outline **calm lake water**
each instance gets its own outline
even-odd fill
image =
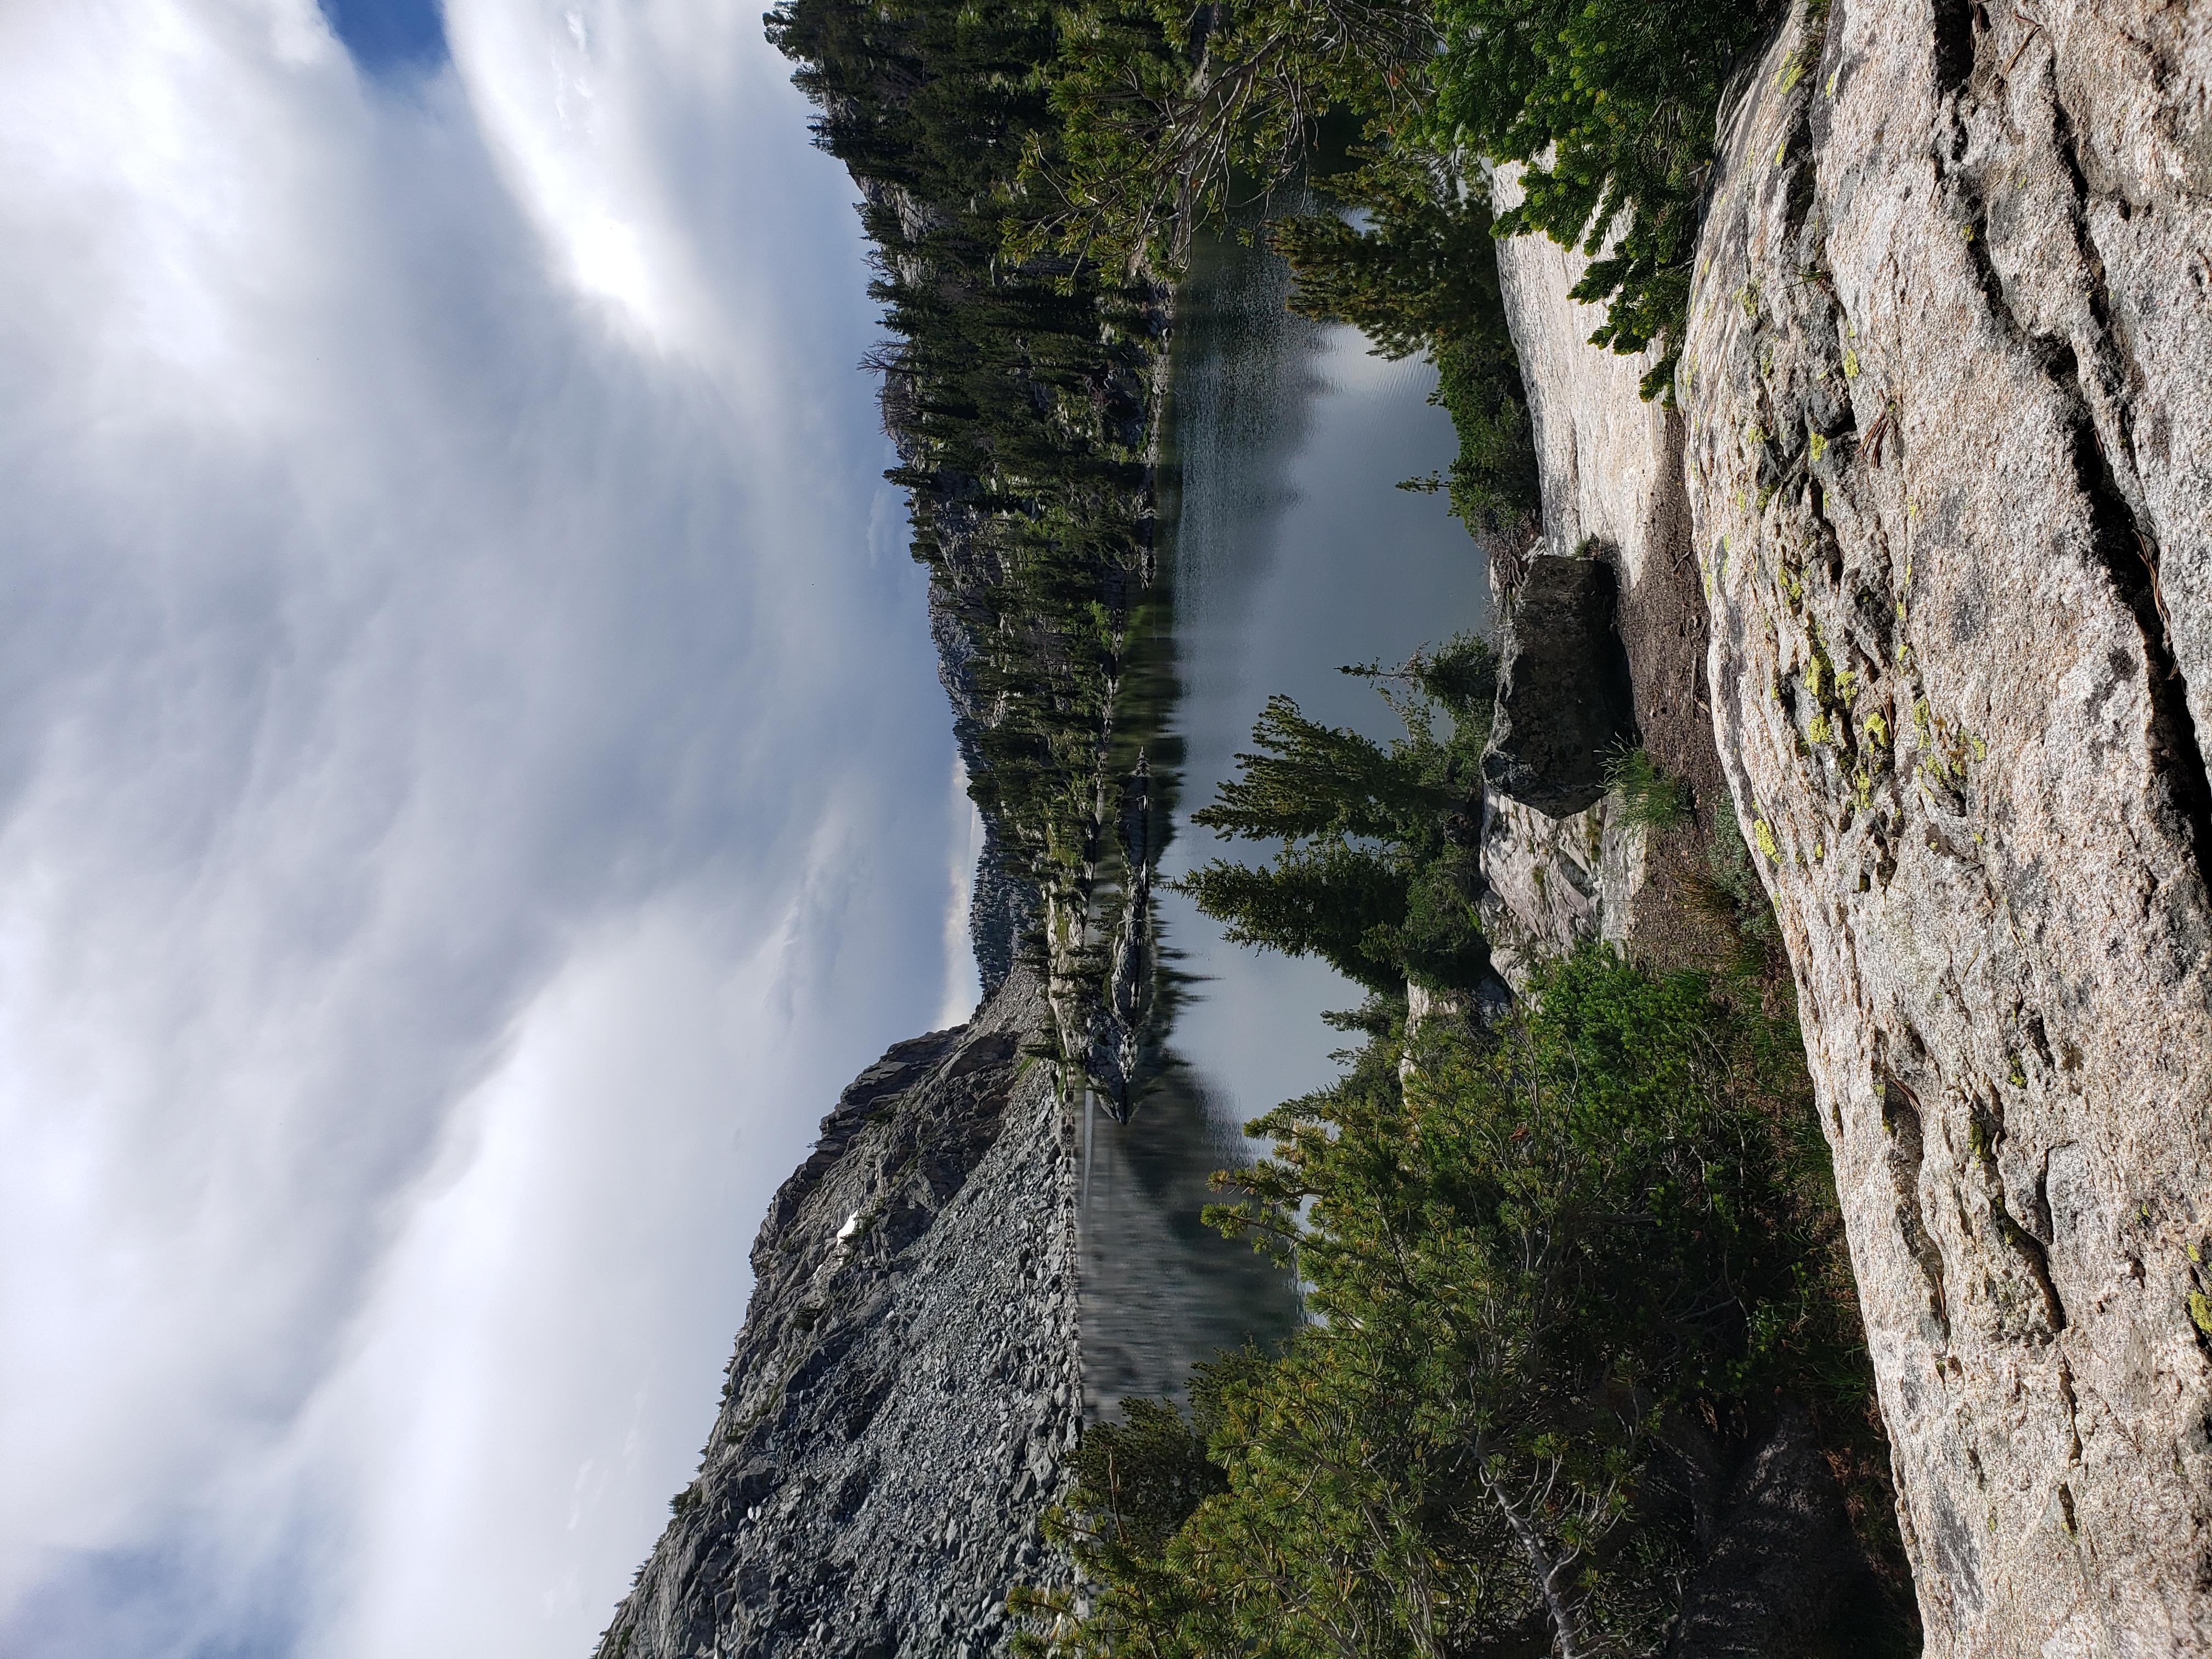
[[[1396,481],[1444,468],[1455,449],[1449,417],[1426,402],[1435,375],[1426,364],[1373,358],[1355,330],[1314,325],[1285,312],[1288,274],[1279,260],[1223,236],[1200,246],[1180,307],[1168,421],[1176,497],[1170,501],[1175,696],[1150,746],[1154,771],[1177,797],[1160,873],[1170,878],[1222,853],[1257,862],[1249,845],[1222,843],[1187,819],[1212,797],[1269,694],[1285,691],[1310,715],[1384,737],[1397,725],[1368,684],[1334,672],[1340,663],[1403,660],[1419,645],[1487,622],[1487,580],[1479,549],[1437,496],[1394,489]],[[1269,1343],[1293,1328],[1299,1310],[1289,1276],[1200,1223],[1212,1171],[1248,1162],[1265,1148],[1242,1133],[1248,1119],[1328,1083],[1346,1037],[1320,1020],[1322,1011],[1358,1006],[1362,993],[1325,966],[1231,945],[1177,893],[1158,892],[1163,940],[1183,981],[1161,1074],[1126,1125],[1095,1110],[1088,1118],[1082,1216],[1084,1358],[1087,1414],[1095,1419],[1129,1396],[1181,1396],[1193,1361],[1249,1340]]]

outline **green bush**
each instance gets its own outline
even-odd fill
[[[1624,825],[1659,831],[1674,828],[1686,819],[1689,811],[1687,784],[1665,772],[1641,746],[1631,747],[1624,744],[1617,747],[1606,758],[1604,774],[1607,788],[1620,796],[1624,803],[1620,820]]]
[[[1822,1258],[1837,1249],[1806,1082],[1759,1019],[1718,1000],[1698,976],[1653,977],[1594,947],[1546,972],[1534,1005],[1486,1042],[1448,1022],[1425,1023],[1410,1070],[1402,1022],[1370,1038],[1340,1082],[1249,1126],[1276,1141],[1273,1157],[1233,1179],[1247,1201],[1208,1213],[1226,1231],[1295,1257],[1317,1317],[1272,1361],[1249,1355],[1200,1380],[1189,1421],[1150,1405],[1080,1463],[1073,1502],[1048,1524],[1082,1570],[1091,1605],[1080,1618],[1073,1597],[1023,1594],[1027,1655],[1270,1656],[1653,1651],[1664,1638],[1698,1550],[1695,1517],[1668,1496],[1662,1444],[1670,1413],[1725,1413],[1781,1387],[1863,1399],[1868,1382],[1850,1305],[1826,1296]],[[1164,1473],[1137,1482],[1101,1480],[1134,1450]],[[1201,1435],[1213,1486],[1188,1462]]]
[[[1381,993],[1403,987],[1405,970],[1390,950],[1391,930],[1405,916],[1410,881],[1401,861],[1332,836],[1287,846],[1266,865],[1254,867],[1227,860],[1211,860],[1176,884],[1204,913],[1223,923],[1224,937],[1233,943],[1272,949],[1293,957],[1317,955],[1357,984]]]
[[[1479,353],[1453,343],[1438,353],[1439,384],[1431,398],[1450,415],[1459,449],[1441,482],[1454,514],[1476,533],[1518,532],[1539,514],[1540,501],[1533,435],[1516,366],[1510,379]]]
[[[1491,214],[1480,179],[1465,180],[1443,157],[1424,149],[1403,148],[1356,150],[1352,167],[1314,179],[1316,190],[1359,212],[1364,222],[1357,225],[1331,212],[1273,220],[1267,227],[1268,243],[1288,261],[1297,281],[1289,307],[1316,320],[1347,322],[1366,333],[1376,354],[1393,360],[1431,352],[1440,341],[1463,341],[1509,364],[1513,352],[1504,315]]]
[[[1641,382],[1644,397],[1669,398],[1723,91],[1784,10],[1783,0],[1390,0],[1357,5],[1296,0],[1202,9],[1196,29],[1188,8],[1116,0],[1066,12],[1051,94],[1058,149],[1042,133],[1030,139],[1025,187],[1051,207],[1032,211],[1012,244],[1026,255],[1048,245],[1089,258],[1174,264],[1197,221],[1220,213],[1237,169],[1266,184],[1288,178],[1307,159],[1325,115],[1358,118],[1401,177],[1361,184],[1378,216],[1416,234],[1365,237],[1362,247],[1311,246],[1326,264],[1314,301],[1345,313],[1384,312],[1376,338],[1448,343],[1457,277],[1433,233],[1450,219],[1479,160],[1524,163],[1524,200],[1495,223],[1498,236],[1539,231],[1592,258],[1574,296],[1607,307],[1592,343],[1632,354],[1659,342],[1661,358]],[[1406,178],[1423,169],[1455,182],[1419,213],[1405,214]]]
[[[1524,203],[1498,220],[1498,235],[1539,231],[1593,258],[1573,297],[1608,307],[1592,343],[1632,354],[1660,341],[1662,356],[1642,381],[1643,396],[1668,399],[1686,311],[1700,202],[1717,149],[1717,125],[1725,85],[1784,10],[1778,0],[1435,0],[1434,18],[1442,38],[1428,130],[1432,144],[1526,164]]]
[[[1416,118],[1436,41],[1427,0],[1266,0],[1194,9],[1176,0],[1081,0],[1057,10],[1061,46],[1049,82],[1057,131],[1027,145],[1017,204],[1024,214],[1008,223],[1009,250],[1026,259],[1048,248],[1113,270],[1178,270],[1196,225],[1224,213],[1234,183],[1258,196],[1300,171],[1323,118],[1334,113],[1384,122]]]
[[[1258,867],[1217,858],[1176,883],[1237,942],[1323,958],[1353,981],[1377,993],[1401,992],[1409,977],[1438,989],[1474,987],[1487,970],[1488,954],[1474,908],[1480,882],[1470,847],[1479,760],[1489,731],[1496,685],[1496,653],[1480,636],[1465,633],[1389,672],[1370,663],[1342,671],[1375,682],[1404,722],[1406,735],[1386,744],[1308,720],[1289,697],[1272,697],[1254,728],[1255,750],[1237,755],[1238,772],[1193,819],[1225,838],[1280,842],[1279,851]]]

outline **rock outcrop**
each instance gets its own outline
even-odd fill
[[[1649,355],[1631,356],[1591,348],[1589,338],[1604,320],[1604,309],[1570,297],[1587,269],[1583,255],[1536,234],[1508,239],[1498,246],[1501,294],[1522,374],[1541,484],[1543,548],[1562,556],[1590,542],[1603,546],[1619,570],[1624,596],[1640,586],[1656,562],[1673,556],[1683,514],[1680,426],[1662,406],[1640,398],[1638,383],[1652,365]],[[1492,204],[1501,213],[1522,202],[1520,167],[1508,165],[1492,174]]]
[[[1701,246],[1680,389],[1698,548],[1713,611],[1709,668],[1720,750],[1785,933],[1844,1211],[1931,1654],[2185,1655],[2212,1650],[2212,1279],[2203,1260],[2212,1232],[2212,807],[2201,737],[2212,716],[2212,12],[2181,4],[2048,0],[2031,9],[1921,0],[1836,0],[1794,15],[1735,114]]]
[[[1523,989],[1534,966],[1592,940],[1624,943],[1643,866],[1643,832],[1621,823],[1620,801],[1610,795],[1577,813],[1559,819],[1486,789],[1479,858],[1485,884],[1476,905],[1495,970],[1516,994]]]
[[[857,1079],[823,1121],[817,1149],[776,1194],[751,1255],[757,1284],[703,1464],[599,1646],[599,1659],[966,1659],[1004,1651],[1006,1593],[1013,1583],[1058,1584],[1067,1570],[1038,1533],[1042,1511],[1062,1490],[1061,1459],[1077,1433],[1082,1404],[1077,1324],[1075,1134],[1050,1066],[1029,1058],[1050,1019],[1036,975],[1017,965],[969,1025],[897,1044]]]
[[[1545,529],[1517,590],[1498,595],[1511,634],[1531,593],[1544,594],[1553,574],[1599,562],[1617,578],[1620,666],[1635,701],[1618,734],[1651,744],[1663,732],[1698,755],[1668,754],[1674,772],[1712,780],[1711,794],[1686,835],[1701,840],[1712,816],[1733,811],[1720,796],[1705,669],[1705,605],[1694,567],[1680,416],[1639,398],[1638,382],[1653,361],[1594,349],[1588,343],[1603,313],[1569,297],[1586,267],[1583,255],[1532,236],[1500,245],[1502,286],[1535,431]],[[1897,1624],[1805,1404],[1783,1399],[1765,1422],[1729,1424],[1713,1433],[1686,1419],[1668,1422],[1655,1487],[1674,1492],[1692,1513],[1695,1552],[1668,1659],[1851,1650],[1853,1642],[1886,1640]],[[1631,823],[1618,795],[1556,797],[1546,804],[1568,809],[1558,816],[1486,788],[1480,854],[1486,889],[1479,903],[1496,967],[1518,990],[1534,965],[1590,939],[1634,946],[1650,866],[1648,832]],[[1502,169],[1492,182],[1501,208],[1519,199],[1514,169]]]
[[[1502,627],[1495,724],[1481,763],[1485,781],[1492,790],[1553,818],[1567,817],[1595,805],[1607,792],[1606,763],[1610,750],[1632,740],[1634,730],[1632,696],[1626,654],[1615,629],[1618,584],[1613,567],[1606,558],[1543,556],[1529,561]]]
[[[1570,297],[1587,264],[1581,254],[1538,236],[1519,236],[1498,246],[1500,289],[1522,374],[1540,481],[1543,523],[1535,545],[1518,565],[1531,572],[1584,548],[1608,564],[1618,585],[1613,626],[1650,608],[1687,545],[1679,421],[1637,395],[1648,361],[1592,349],[1588,343],[1604,311]],[[1618,800],[1599,793],[1581,805],[1555,798],[1545,810],[1494,787],[1485,788],[1480,858],[1487,888],[1479,904],[1496,967],[1517,990],[1535,963],[1592,939],[1626,942],[1646,874],[1644,834],[1624,823]],[[1622,725],[1632,731],[1656,697],[1687,704],[1696,688],[1674,689],[1668,662],[1652,662],[1629,641],[1628,665],[1637,705]],[[1492,175],[1492,203],[1501,212],[1521,201],[1520,168],[1506,166]],[[1516,587],[1493,592],[1495,612],[1509,619],[1522,599]]]

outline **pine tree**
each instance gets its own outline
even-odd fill
[[[1390,929],[1405,917],[1410,876],[1401,861],[1332,837],[1286,848],[1269,866],[1255,868],[1224,860],[1211,860],[1178,883],[1204,913],[1222,922],[1229,941],[1273,949],[1291,956],[1318,955],[1349,979],[1379,993],[1402,992],[1405,971],[1391,949]]]
[[[1252,732],[1257,751],[1236,755],[1239,775],[1220,785],[1215,802],[1193,814],[1193,822],[1216,830],[1223,838],[1296,839],[1331,835],[1380,837],[1406,834],[1412,822],[1450,810],[1457,798],[1427,778],[1416,754],[1390,750],[1352,731],[1328,726],[1306,719],[1293,699],[1279,694],[1270,697]]]

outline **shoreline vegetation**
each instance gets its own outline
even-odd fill
[[[1388,744],[1309,720],[1288,698],[1271,699],[1234,778],[1194,822],[1277,848],[1256,868],[1217,859],[1183,884],[1235,942],[1324,958],[1370,994],[1361,1008],[1329,1017],[1353,1039],[1337,1082],[1248,1124],[1274,1155],[1215,1181],[1224,1197],[1206,1218],[1300,1273],[1313,1319],[1277,1352],[1224,1355],[1196,1373],[1187,1411],[1167,1401],[1129,1402],[1124,1421],[1091,1426],[1072,1460],[1076,1485],[1046,1529],[1079,1568],[1075,1589],[1013,1593],[1028,1656],[1654,1654],[1668,1650],[1705,1571],[1743,1572],[1719,1554],[1717,1476],[1795,1435],[1826,1465],[1850,1534],[1832,1542],[1835,1596],[1808,1654],[1915,1652],[1917,1630],[1833,1182],[1771,911],[1726,803],[1708,814],[1640,749],[1619,751],[1607,769],[1625,821],[1705,840],[1705,865],[1683,905],[1706,961],[1671,968],[1595,945],[1545,965],[1508,1012],[1488,1001],[1471,834],[1497,665],[1487,641],[1466,635],[1393,671],[1358,665],[1401,716],[1406,735]]]
[[[1498,665],[1489,642],[1465,635],[1368,677],[1402,719],[1404,737],[1378,744],[1270,701],[1238,774],[1194,822],[1272,849],[1259,866],[1217,859],[1186,885],[1235,941],[1326,959],[1365,991],[1336,1082],[1255,1121],[1274,1155],[1223,1177],[1215,1225],[1297,1264],[1316,1317],[1278,1352],[1226,1354],[1199,1370],[1187,1407],[1144,1401],[1085,1433],[1048,1532],[1079,1568],[1075,1589],[1014,1591],[1026,1656],[1628,1655],[1666,1650],[1722,1558],[1729,1470],[1780,1445],[1823,1467],[1848,1516],[1843,1599],[1807,1652],[1916,1652],[1918,1633],[1833,1186],[1772,915],[1726,799],[1701,800],[1638,748],[1614,755],[1607,779],[1638,825],[1698,850],[1674,897],[1693,950],[1660,963],[1592,946],[1548,965],[1504,1008],[1476,914],[1480,772]],[[1154,437],[1171,284],[1194,227],[1297,174],[1342,210],[1274,221],[1261,232],[1295,272],[1294,310],[1358,325],[1383,356],[1430,357],[1461,448],[1449,471],[1425,479],[1494,558],[1527,545],[1540,513],[1526,401],[1498,286],[1497,238],[1540,232],[1590,256],[1576,297],[1607,307],[1593,347],[1654,355],[1643,393],[1668,401],[1722,95],[1780,15],[1776,0],[1264,0],[1238,8],[784,0],[768,24],[822,111],[817,137],[860,179],[890,340],[873,358],[913,504],[914,550],[968,644],[971,789],[1010,865],[1039,895],[1018,942],[1078,1003],[1054,1058],[1096,1079],[1103,1012],[1122,1007],[1144,917],[1096,915],[1123,801],[1107,766],[1116,686],[1152,600]],[[1522,204],[1492,219],[1487,170],[1520,167]]]

